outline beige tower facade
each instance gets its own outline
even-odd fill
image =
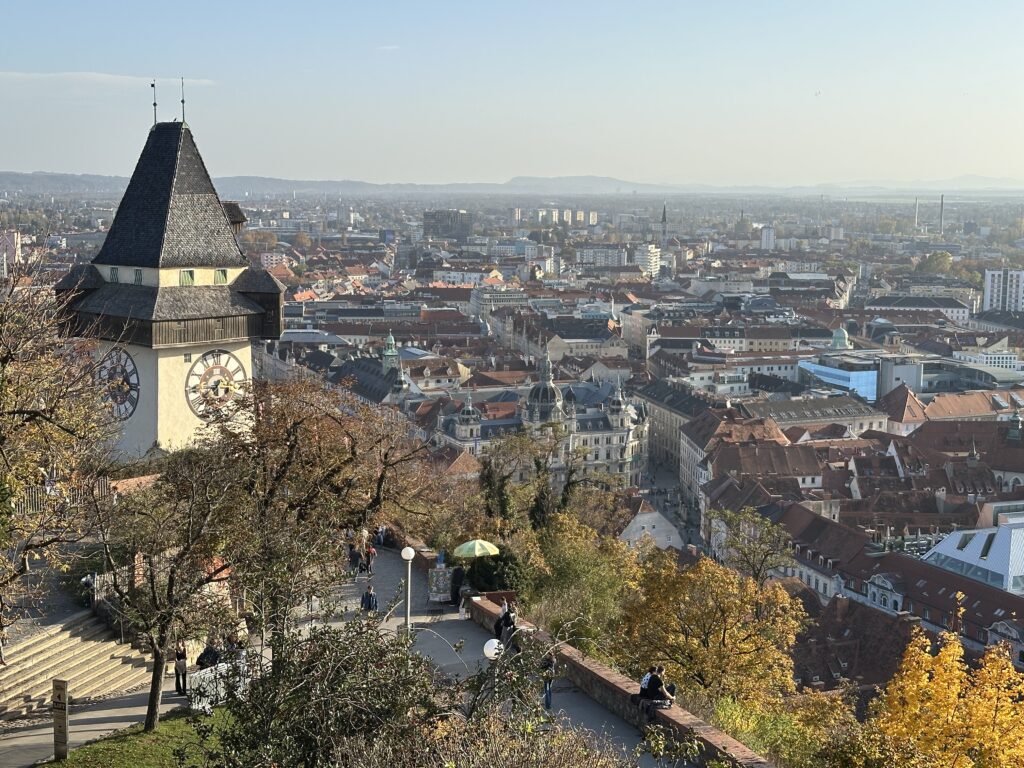
[[[199,429],[244,392],[252,380],[252,343],[262,339],[278,338],[281,334],[283,286],[263,269],[251,267],[237,245],[234,233],[186,123],[157,123],[152,129],[103,246],[91,264],[75,268],[56,288],[72,294],[78,332],[98,339],[99,375],[106,386],[106,402],[123,426],[117,447],[126,459],[187,447]]]

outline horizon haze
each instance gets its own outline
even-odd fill
[[[156,74],[159,120],[180,118],[179,74],[186,78],[186,116],[215,175],[421,184],[501,183],[516,177],[598,176],[673,187],[902,186],[975,176],[1010,184],[1024,178],[1024,156],[1016,150],[1024,106],[1009,98],[1024,72],[1015,37],[1024,20],[1024,5],[996,1],[969,12],[949,2],[768,7],[731,1],[713,6],[639,1],[624,15],[620,4],[605,2],[559,5],[523,2],[516,9],[455,2],[441,12],[427,5],[297,2],[286,7],[257,3],[244,16],[230,6],[184,0],[173,8],[136,6],[129,17],[117,3],[59,4],[62,24],[51,25],[55,4],[17,5],[5,15],[11,30],[48,29],[46,36],[14,34],[0,56],[0,91],[14,119],[0,124],[0,170],[128,176],[153,118],[150,79]]]

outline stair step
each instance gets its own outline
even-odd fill
[[[4,690],[8,682],[19,678],[26,669],[49,665],[53,660],[65,657],[68,651],[74,649],[84,642],[88,642],[101,638],[106,639],[113,636],[113,632],[104,624],[95,618],[91,624],[77,624],[72,634],[58,633],[50,637],[43,643],[36,647],[22,647],[20,654],[15,650],[6,655],[9,664],[0,671],[0,691]]]
[[[90,609],[84,609],[66,618],[64,622],[47,626],[20,642],[11,644],[5,647],[5,655],[16,655],[22,652],[26,648],[37,648],[42,647],[56,636],[72,632],[81,625],[94,623],[99,620]]]
[[[30,665],[9,665],[12,671],[0,681],[0,697],[14,689],[25,689],[38,680],[61,676],[69,669],[84,661],[93,659],[99,656],[111,654],[116,646],[111,644],[113,640],[112,633],[100,631],[93,634],[89,639],[63,647]]]
[[[130,676],[134,671],[142,671],[148,676],[151,664],[149,659],[142,656],[121,655],[111,658],[102,664],[94,665],[85,676],[71,677],[71,683],[73,687],[70,691],[71,701],[84,699],[101,693],[105,694],[117,691],[117,681],[126,676]]]
[[[39,668],[17,681],[17,691],[13,685],[4,691],[9,699],[37,690],[49,690],[53,677],[65,678],[70,681],[88,674],[98,666],[111,663],[123,654],[105,643],[97,643],[95,647],[85,651],[80,650],[75,658],[66,658],[46,667]]]
[[[125,670],[119,674],[103,680],[101,684],[96,684],[82,691],[77,695],[72,697],[72,702],[77,702],[94,697],[121,692],[140,685],[149,683],[151,677],[150,668],[148,664],[137,666],[130,664],[125,664]]]
[[[0,667],[0,721],[20,716],[50,706],[53,678],[69,679],[72,702],[119,692],[147,682],[151,679],[151,658],[128,645],[114,642],[116,633],[87,609],[71,616],[61,625],[46,628],[20,643],[6,648],[8,667]]]
[[[126,645],[120,646],[107,641],[97,643],[85,653],[79,652],[77,658],[65,660],[33,672],[30,677],[17,681],[17,692],[5,691],[8,695],[0,703],[0,718],[9,717],[11,712],[19,708],[26,699],[49,698],[53,677],[67,678],[72,686],[71,695],[82,698],[87,690],[93,696],[96,690],[107,685],[104,681],[106,675],[120,676],[121,667],[148,668],[148,659],[141,654],[133,651]],[[118,689],[112,685],[103,692],[114,692]]]
[[[125,672],[105,680],[98,684],[79,690],[77,694],[73,693],[71,704],[80,703],[88,699],[99,696],[122,692],[149,682],[150,678],[149,665],[137,667],[125,663]],[[24,699],[16,705],[0,714],[0,721],[20,717],[33,712],[49,710],[50,706],[50,697],[48,692]]]

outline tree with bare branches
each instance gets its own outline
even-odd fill
[[[108,409],[101,406],[107,389],[96,373],[98,364],[88,343],[69,341],[64,333],[69,298],[54,292],[36,264],[18,264],[0,284],[0,553],[0,608],[0,623],[9,623],[36,599],[30,574],[45,563],[49,568],[60,569],[67,565],[68,545],[81,540],[87,531],[89,490],[95,485],[106,462],[105,441],[117,431]]]
[[[235,580],[251,596],[254,624],[280,638],[290,624],[290,612],[313,597],[328,598],[332,588],[347,577],[349,539],[345,532],[368,530],[376,523],[421,514],[437,501],[444,487],[426,471],[424,444],[410,436],[408,424],[400,414],[361,403],[349,393],[326,389],[318,382],[295,382],[279,385],[257,385],[241,409],[248,417],[230,420],[217,427],[217,443],[230,459],[237,484],[238,511],[248,533],[235,552]]]
[[[223,452],[209,448],[176,452],[163,462],[160,476],[143,479],[143,487],[128,493],[97,499],[94,508],[94,529],[101,543],[106,572],[97,586],[100,597],[120,621],[142,636],[153,662],[145,728],[149,732],[158,726],[165,668],[170,647],[176,639],[199,638],[231,631],[237,624],[227,583],[232,570],[234,545],[245,532],[240,529],[235,502],[237,495],[235,476]]]

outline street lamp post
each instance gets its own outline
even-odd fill
[[[407,546],[401,550],[401,557],[406,563],[407,568],[406,581],[405,622],[406,637],[411,639],[411,574],[412,562],[415,556],[415,550],[411,547]]]

